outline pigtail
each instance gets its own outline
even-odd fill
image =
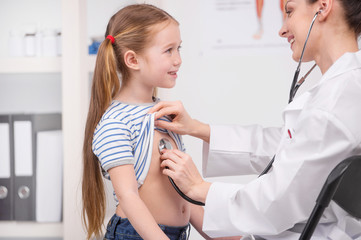
[[[109,39],[105,39],[101,45],[98,52],[92,85],[90,105],[86,123],[85,134],[83,149],[83,167],[82,194],[83,208],[82,215],[84,224],[87,230],[87,239],[90,239],[93,234],[97,237],[101,235],[103,223],[105,217],[106,205],[106,199],[103,179],[99,162],[92,150],[92,143],[94,131],[102,116],[111,103],[112,99],[119,90],[120,88],[120,84],[116,70],[116,60],[115,60],[113,47]]]

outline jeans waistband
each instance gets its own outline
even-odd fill
[[[190,229],[191,227],[189,223],[187,225],[183,226],[170,226],[159,224],[158,225],[162,230],[165,234],[179,234],[181,235],[181,239],[188,239],[189,237]],[[115,233],[116,231],[117,225],[127,221],[129,220],[126,218],[122,218],[114,214],[113,216],[108,223],[107,230],[109,237],[114,238]]]

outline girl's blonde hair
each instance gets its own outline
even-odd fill
[[[105,37],[109,35],[114,36],[114,44],[111,39],[106,38],[99,47],[93,79],[91,93],[91,97],[85,132],[83,148],[83,164],[82,197],[83,206],[82,215],[83,221],[87,231],[87,239],[89,239],[94,235],[98,238],[102,233],[102,228],[105,215],[106,202],[104,186],[101,170],[101,167],[97,158],[92,151],[92,143],[94,131],[103,114],[109,106],[112,100],[120,89],[120,80],[118,76],[118,72],[123,83],[127,82],[130,77],[130,72],[124,61],[124,53],[128,50],[132,50],[140,55],[150,42],[154,32],[152,29],[154,25],[168,21],[172,21],[179,24],[174,18],[164,11],[154,6],[146,4],[135,4],[123,8],[111,17],[106,30]]]

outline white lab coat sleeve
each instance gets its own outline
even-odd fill
[[[210,143],[203,142],[203,162],[202,166],[203,176],[207,177],[239,175],[244,174],[258,174],[263,170],[275,153],[281,137],[282,128],[264,128],[258,125],[245,126],[229,125],[211,125]]]
[[[312,110],[304,113],[300,118],[292,138],[283,140],[277,153],[273,167],[270,172],[244,185],[220,183],[215,182],[211,184],[206,200],[203,227],[203,231],[211,237],[228,236],[247,234],[252,234],[265,237],[277,235],[291,228],[297,223],[306,221],[311,212],[321,188],[329,173],[340,161],[353,154],[353,150],[358,143],[351,133],[339,119],[322,110]]]

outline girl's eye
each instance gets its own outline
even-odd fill
[[[172,48],[170,48],[166,50],[167,53],[171,53],[172,52]]]

